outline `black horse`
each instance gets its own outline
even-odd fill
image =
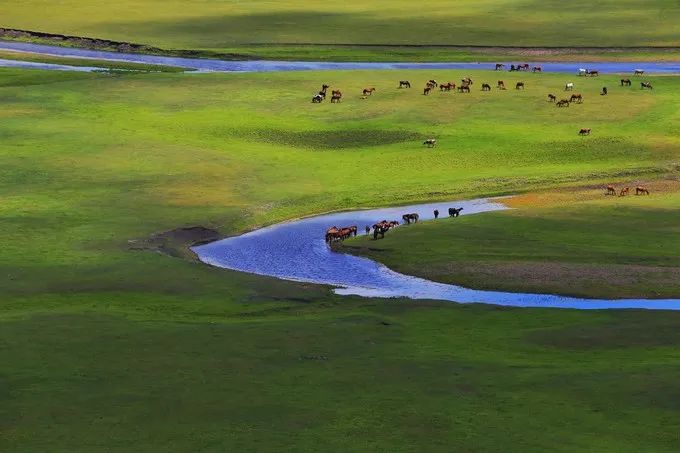
[[[439,212],[436,208],[434,211],[434,218],[437,219],[438,219],[439,213]]]
[[[399,82],[399,88],[411,88],[411,85],[409,81],[403,80]]]
[[[463,209],[462,207],[460,208],[449,208],[448,211],[450,217],[458,217]]]

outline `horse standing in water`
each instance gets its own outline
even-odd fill
[[[449,208],[448,211],[450,217],[458,217],[463,209],[462,207],[460,208]]]
[[[437,219],[438,219],[439,213],[439,212],[436,208],[433,213],[434,214],[434,218]]]

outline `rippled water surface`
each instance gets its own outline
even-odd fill
[[[432,219],[434,208],[445,214],[449,207],[464,207],[463,215],[506,209],[500,201],[483,199],[459,202],[420,204],[414,206],[336,213],[280,224],[194,248],[200,259],[206,263],[220,267],[290,280],[332,285],[339,294],[372,297],[406,297],[416,299],[431,299],[470,303],[474,302],[523,307],[550,307],[591,309],[614,308],[680,309],[680,299],[654,300],[637,299],[615,300],[604,300],[564,297],[560,296],[473,290],[454,285],[438,283],[397,273],[370,259],[334,252],[326,244],[323,237],[327,228],[334,225],[341,226],[357,225],[362,233],[364,227],[380,220],[401,220],[401,214],[408,212],[418,212],[422,219]],[[398,228],[418,228],[414,225]]]
[[[212,59],[184,58],[93,50],[9,41],[0,41],[0,50],[12,50],[59,56],[108,60],[166,65],[203,71],[232,72],[269,72],[315,70],[410,69],[494,69],[494,63],[401,63],[379,62],[313,62],[291,61],[228,61]],[[649,73],[680,73],[680,63],[674,62],[542,62],[534,64],[541,66],[544,71],[576,74],[579,68],[596,69],[603,73],[631,73],[635,69],[641,69]],[[505,66],[509,67],[511,63],[507,62]],[[43,69],[57,69],[45,67]]]

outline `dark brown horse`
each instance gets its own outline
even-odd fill
[[[535,66],[532,68],[532,72],[542,72],[542,67],[540,66]]]
[[[563,99],[556,103],[557,108],[558,107],[569,107],[570,105],[570,101],[567,99]]]
[[[630,189],[629,187],[624,187],[620,192],[619,196],[622,197],[628,195],[629,195]]]
[[[372,87],[373,88],[367,88],[363,89],[363,95],[366,96],[372,95],[372,93],[376,91],[376,88]]]
[[[620,80],[621,86],[631,86],[632,84],[631,80],[629,79],[622,79]]]
[[[581,128],[579,132],[579,135],[583,136],[588,135],[590,135],[591,131],[591,128]]]
[[[423,91],[423,95],[429,95],[432,89],[432,88],[428,86],[426,87],[425,87]]]
[[[651,83],[647,82],[641,82],[641,89],[653,89]]]
[[[637,186],[636,189],[636,195],[649,195],[650,193],[648,189],[642,186]]]
[[[505,90],[506,88],[503,80],[498,80],[497,83],[497,89]]]
[[[463,209],[462,207],[460,208],[449,208],[448,211],[450,217],[458,217]]]
[[[503,64],[497,64],[499,63],[495,64],[495,69],[496,71],[501,70],[506,66]]]
[[[462,93],[465,92],[470,93],[470,86],[468,85],[462,85],[458,87],[458,92]]]
[[[487,83],[483,83],[482,86],[482,91],[491,91],[491,86],[488,84]]]
[[[554,102],[552,103],[556,102],[557,99],[555,95],[552,94],[548,94],[548,98],[549,102]]]
[[[419,215],[416,213],[410,213],[408,214],[403,214],[402,219],[408,224],[412,223],[410,222],[417,223],[419,219]]]
[[[613,185],[608,185],[606,189],[607,191],[605,195],[616,195],[616,190]]]
[[[524,82],[517,82],[516,85],[516,90],[522,89],[523,91],[525,87],[525,86]]]

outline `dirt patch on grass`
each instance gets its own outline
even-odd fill
[[[671,298],[680,297],[680,267],[628,265],[532,262],[495,263],[481,262],[452,262],[444,265],[424,267],[419,273],[435,280],[481,289],[491,289],[518,292],[549,293],[593,298]]]
[[[221,238],[220,233],[214,230],[200,226],[179,228],[161,233],[157,233],[148,238],[128,241],[128,249],[133,250],[137,250],[152,251],[175,257],[188,258],[192,260],[196,259],[195,255],[190,249],[190,247],[215,241]]]

